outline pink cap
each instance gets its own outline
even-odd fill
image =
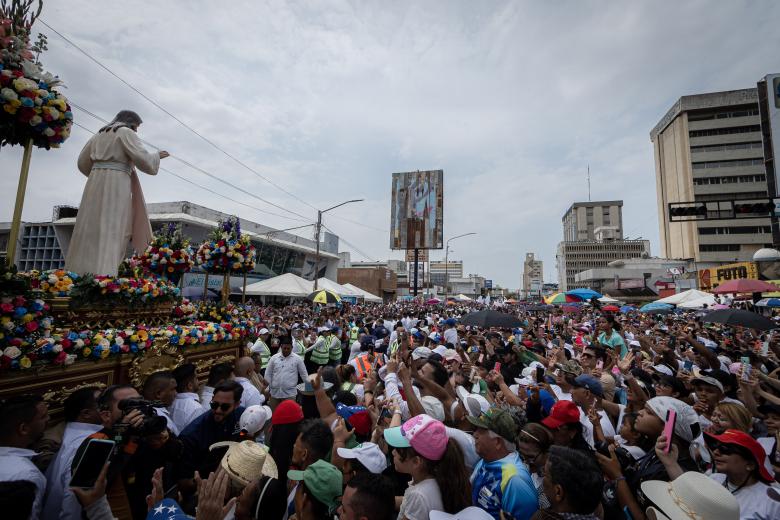
[[[420,455],[430,460],[437,461],[442,458],[447,448],[448,438],[445,425],[441,422],[425,414],[413,417],[401,426],[403,436],[407,439],[412,448]]]

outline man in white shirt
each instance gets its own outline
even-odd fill
[[[172,372],[177,382],[177,393],[174,401],[169,409],[173,421],[180,432],[184,430],[189,423],[204,412],[200,402],[198,394],[196,392],[197,387],[196,366],[191,363],[186,363],[177,368]]]
[[[97,401],[100,391],[97,387],[88,387],[74,391],[64,402],[64,412],[66,424],[60,449],[55,458],[49,466],[46,476],[48,484],[42,519],[47,520],[69,519],[80,520],[82,510],[77,502],[71,500],[65,501],[65,492],[68,488],[71,476],[71,468],[76,451],[86,438],[102,429],[102,422],[98,407]]]
[[[236,364],[234,380],[243,386],[243,391],[240,402],[241,407],[247,407],[255,405],[263,405],[265,402],[265,397],[255,385],[249,379],[254,372],[255,364],[251,357],[241,357]]]
[[[28,448],[43,435],[47,425],[49,417],[47,405],[40,396],[21,395],[9,398],[0,405],[0,483],[20,480],[32,482],[37,487],[30,517],[34,519],[40,518],[46,486],[46,478],[30,459],[37,454]]]
[[[279,351],[270,358],[265,374],[265,378],[268,384],[271,397],[270,404],[273,410],[283,400],[296,398],[299,380],[304,382],[308,380],[306,367],[303,358],[292,352],[293,348],[288,338],[282,338]]]
[[[180,431],[173,420],[169,409],[175,400],[177,393],[177,383],[171,371],[162,371],[151,374],[144,383],[143,390],[143,394],[144,398],[150,401],[159,401],[163,406],[155,408],[157,415],[166,418],[168,429],[173,433],[178,436]]]

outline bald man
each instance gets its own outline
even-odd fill
[[[240,384],[244,390],[241,397],[240,406],[245,407],[256,405],[261,405],[265,403],[265,397],[252,383],[249,378],[255,369],[255,361],[250,357],[242,357],[237,362],[234,371],[234,375],[233,379]]]

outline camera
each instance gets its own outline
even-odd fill
[[[138,398],[121,399],[117,405],[119,410],[123,412],[123,417],[117,427],[124,426],[131,433],[140,436],[154,435],[163,432],[167,427],[167,420],[163,417],[157,415],[155,408],[160,407],[164,407],[164,403],[157,401],[150,401]],[[143,416],[143,422],[138,428],[131,427],[123,421],[127,414],[134,410],[138,410]]]

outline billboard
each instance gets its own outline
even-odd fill
[[[759,275],[756,262],[739,262],[711,268],[701,269],[698,271],[699,289],[704,290],[712,289],[726,281],[740,279],[758,279]]]
[[[443,249],[443,170],[392,173],[391,225],[390,248],[395,250],[432,249]]]

